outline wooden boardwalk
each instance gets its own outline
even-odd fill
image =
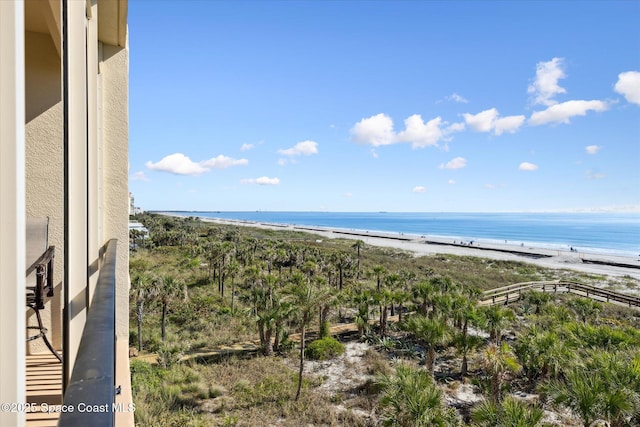
[[[493,289],[483,292],[479,304],[480,306],[503,305],[515,302],[519,300],[526,291],[534,290],[549,293],[569,293],[592,299],[601,302],[606,302],[638,309],[640,306],[640,297],[613,291],[579,283],[566,281],[536,281],[532,282],[524,282]]]

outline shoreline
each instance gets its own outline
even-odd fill
[[[518,245],[480,242],[460,242],[452,239],[396,233],[391,233],[286,224],[281,224],[214,218],[198,218],[202,221],[221,224],[279,230],[301,231],[332,239],[337,238],[348,238],[361,240],[366,244],[382,247],[389,247],[412,252],[418,256],[441,254],[449,254],[461,256],[472,256],[498,260],[526,262],[553,269],[568,269],[585,273],[621,277],[625,275],[640,281],[640,258],[582,252],[576,252],[525,245]],[[161,213],[169,216],[184,217],[180,214]]]
[[[619,218],[607,214],[598,220],[592,220],[579,217],[537,218],[523,212],[524,218],[507,216],[494,217],[494,213],[467,213],[463,212],[441,213],[415,213],[418,217],[413,216],[414,212],[402,213],[386,218],[385,212],[375,213],[327,212],[328,217],[312,212],[269,212],[258,212],[196,211],[149,211],[155,213],[179,216],[258,223],[276,226],[296,226],[322,230],[331,228],[363,234],[367,232],[397,236],[402,233],[435,241],[461,241],[492,245],[507,245],[517,252],[522,250],[515,247],[530,247],[555,251],[580,252],[594,256],[635,257],[640,253],[640,247],[634,237],[640,237],[640,222],[629,217]]]

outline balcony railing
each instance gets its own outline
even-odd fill
[[[107,244],[102,266],[99,273],[94,295],[89,308],[77,355],[69,383],[64,394],[62,412],[58,423],[59,427],[92,427],[113,426],[115,413],[114,405],[116,392],[115,383],[115,355],[116,351],[115,318],[116,253],[117,240],[112,238]],[[69,408],[74,411],[65,412],[63,408]]]

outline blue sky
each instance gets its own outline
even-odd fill
[[[640,1],[555,2],[309,1],[129,1],[130,85],[130,190],[144,210],[400,211],[483,212],[506,211],[640,210]]]

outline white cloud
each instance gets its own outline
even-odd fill
[[[494,123],[494,131],[495,135],[500,135],[503,133],[515,133],[525,121],[525,115],[517,115],[515,116],[509,116],[497,119]]]
[[[239,165],[244,165],[248,164],[248,159],[234,159],[226,156],[220,155],[214,158],[199,162],[194,162],[188,157],[181,153],[175,153],[165,157],[156,163],[149,161],[144,165],[149,169],[181,175],[198,175],[207,172],[212,168],[221,169]]]
[[[411,142],[413,148],[420,148],[433,145],[437,145],[438,141],[443,137],[443,133],[440,127],[442,121],[440,117],[435,118],[429,121],[425,124],[420,114],[416,114],[405,119],[405,130],[401,132],[397,135],[397,141],[402,142]]]
[[[439,117],[432,119],[425,123],[420,114],[415,114],[404,120],[405,129],[397,134],[394,130],[394,125],[392,119],[383,113],[366,118],[355,124],[351,130],[352,140],[359,143],[369,144],[375,147],[397,143],[408,142],[412,144],[412,148],[421,148],[429,146],[437,146],[440,140],[448,140],[446,137],[452,133],[464,130],[465,123],[454,123],[450,125]]]
[[[640,105],[640,72],[636,71],[627,71],[619,74],[614,88],[616,92],[622,94],[628,102]]]
[[[349,198],[353,196],[352,193],[348,192],[346,193],[344,193],[343,196]]]
[[[535,126],[550,123],[560,123],[569,124],[571,117],[586,115],[588,111],[594,111],[598,112],[607,110],[609,106],[606,102],[597,100],[585,101],[587,100],[573,100],[553,105],[546,109],[532,114],[529,120],[529,124]]]
[[[526,117],[522,115],[499,117],[499,112],[495,107],[476,114],[463,113],[463,116],[467,125],[474,131],[479,132],[492,132],[496,135],[500,135],[506,132],[509,133],[515,133],[525,121]]]
[[[462,157],[456,157],[445,164],[443,163],[438,167],[441,169],[460,169],[466,167],[467,161],[467,160]]]
[[[265,176],[254,179],[242,179],[241,182],[243,184],[247,184],[268,185],[278,185],[280,182],[279,178],[273,177],[275,178],[270,178]]]
[[[375,158],[379,158],[379,156],[377,152],[373,147],[370,151],[372,156]]]
[[[206,160],[199,163],[203,166],[208,169],[214,168],[217,169],[225,169],[233,166],[244,165],[248,164],[248,159],[235,159],[222,155],[218,155],[217,157]]]
[[[449,96],[445,97],[445,100],[450,101],[452,101],[460,103],[467,103],[469,102],[467,99],[460,95],[454,92],[454,93]]]
[[[558,85],[558,81],[566,77],[564,70],[564,59],[555,57],[551,60],[546,62],[539,62],[536,66],[536,76],[534,81],[528,88],[528,93],[532,94],[534,98],[534,104],[540,104],[550,106],[558,103],[553,99],[556,94],[566,93],[565,89]]]
[[[595,154],[603,148],[600,146],[594,145],[590,145],[585,147],[585,150],[587,153],[592,155]]]
[[[495,185],[490,183],[486,183],[488,184],[484,184],[484,188],[489,189],[494,189],[495,187]]]
[[[351,131],[352,138],[355,142],[360,143],[373,145],[374,147],[392,144],[395,142],[395,135],[393,129],[393,122],[390,117],[382,113],[363,119],[354,125]]]
[[[452,179],[449,179],[448,182],[449,185],[455,185],[456,183],[456,181]]]
[[[426,188],[423,186],[417,186],[413,188],[412,192],[417,193],[422,193],[426,192]]]
[[[369,144],[376,147],[410,141],[412,148],[421,148],[431,146],[437,146],[440,140],[446,140],[448,135],[464,130],[464,123],[454,123],[449,125],[439,117],[432,119],[425,123],[420,114],[415,114],[409,117],[404,120],[405,129],[397,134],[393,128],[393,120],[383,113],[360,120],[351,130],[351,137],[353,141],[364,144]]]
[[[519,166],[519,170],[526,171],[534,171],[538,169],[538,166],[535,164],[527,162],[522,162]]]
[[[242,151],[248,151],[254,148],[255,146],[256,145],[252,144],[245,143],[244,145],[243,143],[240,149]]]
[[[175,153],[165,157],[156,163],[149,161],[145,164],[148,169],[172,173],[182,175],[198,175],[208,171],[209,169],[201,165],[190,160],[190,158],[181,153]]]
[[[310,140],[306,140],[296,144],[292,147],[287,149],[282,149],[278,150],[278,153],[283,155],[290,156],[306,155],[307,156],[318,153],[318,143]]]
[[[143,171],[139,171],[132,174],[131,179],[135,181],[145,181],[147,182],[151,180],[147,177],[146,176]]]
[[[476,114],[475,115],[467,113],[463,114],[466,124],[473,130],[477,132],[490,132],[494,126],[494,122],[497,118],[499,113],[498,113],[497,109],[493,108],[492,109],[486,110]]]
[[[563,123],[568,124],[571,117],[586,115],[588,111],[606,111],[610,105],[603,101],[592,100],[594,101],[569,101],[554,105],[542,111],[537,111],[530,116],[529,120],[529,124],[533,126],[537,126],[549,123]]]
[[[588,170],[587,169],[586,174],[587,179],[595,180],[596,179],[602,179],[606,178],[606,174],[597,171],[592,170]]]
[[[463,122],[457,122],[459,123],[454,123],[450,125],[444,129],[444,135],[448,135],[455,132],[460,132],[464,130],[465,128],[465,123]]]
[[[280,158],[279,160],[278,158],[277,164],[280,166],[284,166],[288,164],[289,163],[289,159],[284,158]]]

